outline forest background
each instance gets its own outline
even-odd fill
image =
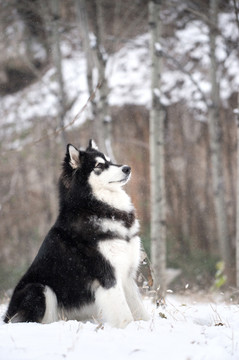
[[[133,168],[133,176],[126,189],[132,197],[141,223],[142,240],[146,251],[150,256],[150,156],[149,135],[150,110],[152,105],[149,5],[147,0],[117,1],[47,0],[0,0],[0,139],[1,154],[0,163],[0,289],[2,293],[11,288],[33,259],[44,237],[56,218],[58,206],[57,184],[66,143],[86,147],[89,138],[94,138],[99,145],[120,163],[126,163]],[[197,288],[209,288],[214,284],[217,271],[223,272],[222,256],[218,240],[218,228],[215,200],[210,123],[210,112],[214,105],[212,97],[211,42],[212,25],[209,1],[173,1],[162,2],[160,12],[161,34],[155,48],[161,59],[162,65],[160,89],[154,89],[164,115],[164,142],[167,266],[171,268],[180,269],[181,274],[170,287],[176,290],[182,290],[186,287]],[[236,219],[237,175],[237,133],[236,114],[239,79],[238,5],[236,1],[218,1],[217,25],[213,29],[216,40],[215,54],[219,104],[216,141],[220,148],[222,172],[218,181],[223,193],[228,250],[230,254],[232,279],[231,284],[235,286]]]

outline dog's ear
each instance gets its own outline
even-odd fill
[[[80,154],[79,150],[76,149],[73,145],[69,144],[67,146],[67,156],[70,166],[74,169],[75,169],[80,166]]]
[[[98,152],[98,147],[94,140],[92,139],[90,139],[89,143],[88,150],[97,150]]]

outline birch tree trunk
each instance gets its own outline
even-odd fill
[[[213,192],[214,205],[216,217],[216,221],[220,254],[225,265],[225,269],[229,282],[231,278],[231,252],[228,231],[228,226],[226,209],[225,198],[224,183],[221,142],[221,130],[219,122],[219,108],[220,104],[219,85],[219,80],[217,77],[217,64],[215,52],[216,48],[217,16],[218,18],[218,0],[210,0],[210,63],[211,61],[210,69],[211,91],[211,103],[209,106],[209,130],[210,146],[212,170]]]
[[[236,117],[237,123],[237,204],[236,223],[236,285],[239,290],[239,92],[238,94],[238,100],[237,119]]]
[[[65,118],[67,103],[66,96],[64,88],[64,83],[62,71],[62,56],[60,46],[59,22],[60,18],[60,0],[52,0],[50,1],[52,20],[52,45],[51,43],[52,49],[53,60],[56,70],[56,74],[59,90],[59,111],[58,115],[59,119],[59,125],[61,129],[61,134],[63,145],[66,146],[67,144],[66,133],[64,129],[65,122]]]
[[[238,91],[237,109],[235,110],[236,114],[237,130],[237,175],[236,184],[237,198],[236,219],[236,285],[239,290],[239,93]],[[239,14],[237,5],[236,0],[233,0],[235,16],[237,25],[238,33],[239,31]]]
[[[97,108],[97,125],[98,141],[100,149],[109,155],[113,162],[115,158],[113,152],[111,143],[112,133],[112,120],[109,107],[108,100],[109,90],[105,72],[106,71],[107,55],[104,49],[103,42],[104,30],[103,9],[102,0],[97,0],[96,3],[96,55],[98,72],[99,90],[99,100]]]
[[[151,35],[151,48],[150,48],[152,64],[151,75],[151,83],[152,103],[150,113],[150,171],[151,183],[150,182],[151,196],[151,257],[154,281],[154,287],[157,292],[157,297],[165,295],[166,289],[166,227],[165,204],[165,182],[164,159],[164,121],[165,115],[160,103],[160,82],[162,67],[162,54],[160,50],[160,16],[161,0],[154,0],[149,3],[149,23]]]
[[[87,84],[88,86],[89,96],[94,92],[93,78],[94,60],[93,51],[90,44],[91,44],[89,33],[88,16],[86,8],[86,1],[84,0],[75,0],[75,4],[76,8],[77,16],[79,20],[80,30],[83,40],[83,47],[86,59]],[[96,115],[96,105],[95,100],[92,100],[91,105],[92,103],[92,112],[94,118]]]

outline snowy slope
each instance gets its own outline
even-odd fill
[[[176,31],[172,38],[163,39],[161,44],[156,44],[162,49],[165,64],[162,77],[161,100],[166,106],[179,101],[184,101],[190,109],[195,112],[195,117],[204,121],[207,110],[206,104],[210,88],[210,84],[208,79],[209,67],[209,48],[208,27],[199,20],[188,23],[184,29]],[[110,105],[121,106],[125,104],[135,104],[149,107],[151,99],[150,86],[150,75],[149,34],[143,34],[127,42],[119,51],[108,58],[106,73],[110,89],[109,100]],[[57,95],[58,90],[53,68],[48,70],[41,80],[15,94],[0,98],[0,120],[5,127],[2,137],[13,130],[22,130],[29,127],[36,117],[55,116],[58,110]],[[225,42],[225,37],[234,41],[238,33],[233,14],[221,14],[219,18],[219,25],[221,33],[217,40],[217,57],[219,66],[218,75],[221,87],[221,97],[226,107],[227,100],[233,92],[238,90],[239,84],[239,63],[237,49],[233,48],[228,51]],[[65,91],[70,102],[75,99],[75,103],[67,115],[66,122],[70,122],[85,104],[89,96],[86,78],[86,65],[84,54],[79,50],[73,49],[70,43],[63,42],[62,49],[64,58],[62,66],[65,84]],[[76,124],[78,125],[91,115],[89,106],[81,115]],[[95,71],[95,83],[97,83],[97,75]]]
[[[239,306],[221,303],[216,305],[211,303],[196,303],[189,299],[181,299],[171,295],[168,299],[164,308],[154,309],[152,304],[148,300],[146,304],[151,314],[151,320],[147,322],[137,322],[129,324],[126,329],[114,329],[106,325],[102,327],[89,322],[84,324],[76,321],[60,322],[47,325],[35,324],[0,324],[0,360],[45,360],[49,359],[54,360],[65,358],[74,360],[83,359],[105,359],[125,359],[202,360],[239,360]],[[0,310],[4,310],[3,305]]]

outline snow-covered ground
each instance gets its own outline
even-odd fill
[[[72,360],[87,359],[105,359],[133,359],[192,360],[239,360],[239,305],[222,302],[195,302],[191,297],[181,298],[177,296],[171,295],[167,298],[165,307],[155,308],[150,301],[146,299],[146,305],[151,315],[151,320],[147,322],[135,322],[130,324],[124,329],[111,328],[106,324],[102,326],[92,322],[83,323],[75,321],[60,322],[47,325],[31,323],[7,324],[0,323],[0,360],[35,360],[48,359],[55,360],[67,358]],[[6,308],[2,304],[0,308],[2,314]]]

